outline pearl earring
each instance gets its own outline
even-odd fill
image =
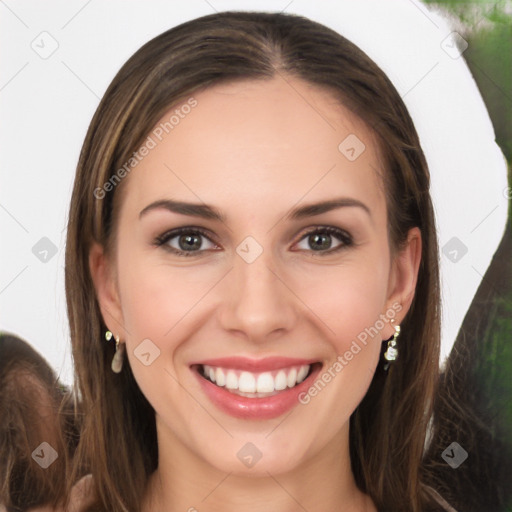
[[[384,366],[384,370],[388,370],[390,363],[396,360],[398,356],[397,341],[396,341],[400,333],[400,326],[396,324],[395,328],[395,332],[392,338],[388,342],[387,348],[385,354],[384,352],[384,357],[387,361]]]
[[[112,360],[111,368],[114,373],[120,373],[122,369],[123,363],[123,358],[125,350],[125,343],[120,343],[119,336],[115,336],[116,346],[116,351],[114,356]],[[113,335],[111,331],[107,330],[105,334],[106,341],[110,341],[112,339]]]

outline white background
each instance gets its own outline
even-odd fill
[[[87,127],[104,91],[122,64],[147,40],[188,19],[228,9],[281,11],[302,14],[334,28],[366,51],[389,76],[404,99],[417,128],[432,174],[432,191],[438,222],[440,247],[455,237],[468,248],[466,254],[449,246],[454,261],[441,252],[443,303],[442,360],[449,353],[458,329],[503,233],[507,211],[506,164],[494,140],[493,128],[471,75],[449,36],[454,27],[421,4],[411,0],[305,1],[243,1],[198,0],[186,1],[66,0],[26,1],[2,0],[0,4],[0,146],[1,153],[0,220],[1,246],[0,277],[0,329],[23,337],[45,356],[67,384],[73,380],[63,281],[66,219],[75,168]],[[36,257],[32,248],[45,236],[56,246],[56,254],[45,262]],[[52,55],[41,58],[35,49],[44,54],[54,46],[59,45]]]

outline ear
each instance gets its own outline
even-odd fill
[[[89,266],[96,293],[97,298],[103,319],[107,327],[115,336],[119,336],[122,339],[126,338],[121,305],[113,263],[109,259],[106,255],[102,246],[97,243],[93,243],[89,253]]]
[[[386,311],[392,309],[397,311],[394,324],[399,325],[408,311],[412,303],[415,292],[422,251],[422,246],[421,231],[417,226],[409,230],[407,239],[405,244],[395,256],[391,264],[391,270],[388,285],[388,296],[386,304]],[[384,340],[390,337],[394,334],[394,326],[388,323],[382,332]]]

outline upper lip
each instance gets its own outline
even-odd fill
[[[313,359],[303,359],[278,356],[279,357],[267,357],[259,359],[253,359],[245,357],[229,357],[210,359],[198,361],[190,365],[205,365],[230,369],[236,369],[245,370],[251,372],[259,372],[275,370],[296,366],[309,365],[320,361]]]

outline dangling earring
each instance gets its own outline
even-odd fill
[[[114,373],[120,373],[122,369],[123,363],[123,357],[125,349],[125,344],[119,342],[119,336],[115,336],[116,346],[116,351],[114,356],[112,360],[111,368]],[[107,330],[105,334],[106,341],[111,341],[113,335],[111,331]]]
[[[400,326],[396,324],[395,328],[395,332],[392,338],[388,342],[387,348],[385,354],[384,352],[384,357],[387,361],[384,366],[384,370],[387,371],[389,367],[391,362],[396,360],[398,356],[397,342],[396,341],[400,333]]]

